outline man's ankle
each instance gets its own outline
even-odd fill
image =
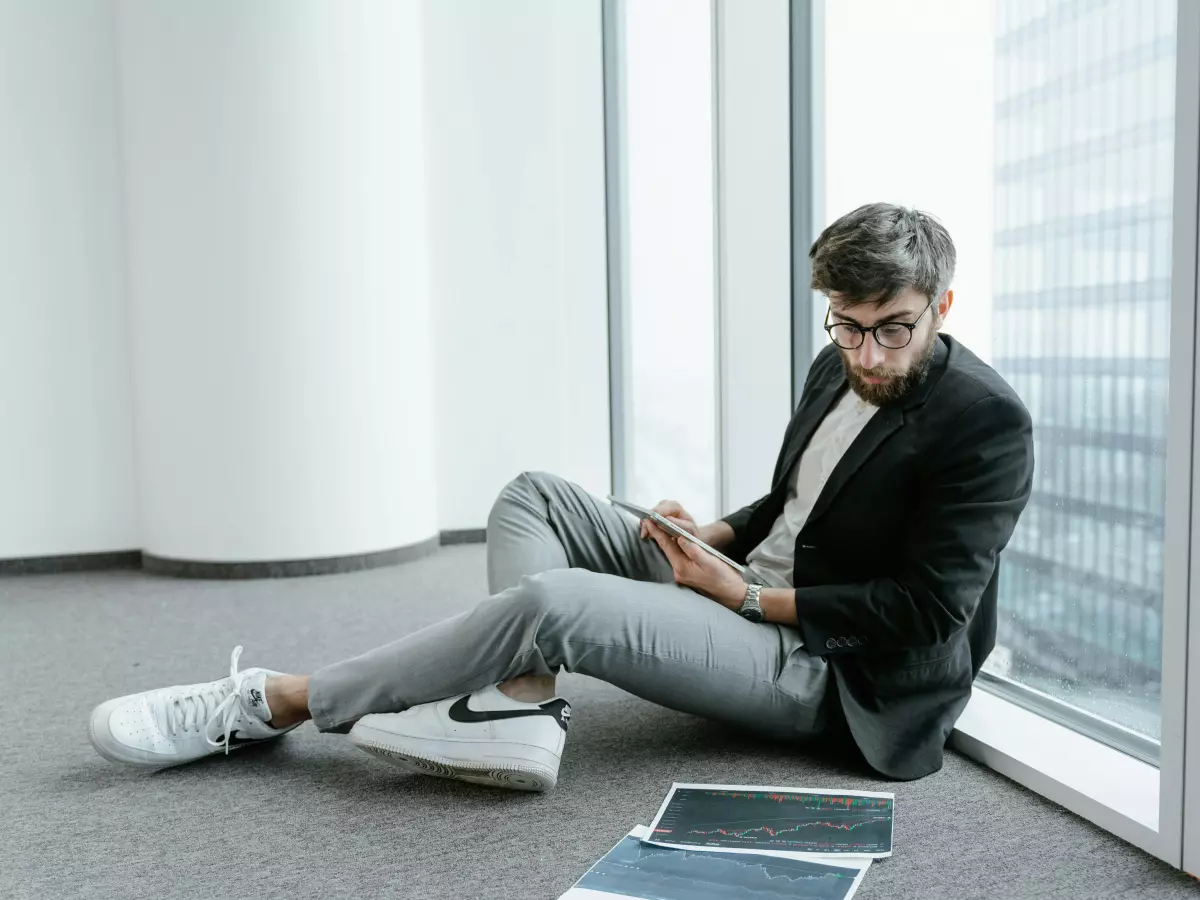
[[[527,703],[541,703],[555,696],[556,688],[555,676],[526,675],[518,677],[502,683],[497,686],[500,691],[511,699]]]
[[[277,729],[289,727],[311,718],[308,708],[307,676],[282,675],[268,677],[265,682],[265,698],[272,715],[269,726]]]

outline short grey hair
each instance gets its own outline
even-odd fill
[[[812,265],[812,288],[826,294],[837,293],[851,305],[869,302],[882,306],[910,287],[932,300],[938,299],[949,287],[955,274],[956,252],[954,244],[946,228],[929,213],[887,203],[871,203],[844,215],[825,229],[810,249]]]

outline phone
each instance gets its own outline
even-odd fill
[[[745,568],[665,517],[654,511],[610,496],[606,499],[613,505],[629,512],[641,519],[651,519],[662,528],[680,537],[685,538],[728,565],[740,573],[745,573]]]

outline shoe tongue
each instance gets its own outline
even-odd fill
[[[248,674],[242,683],[240,700],[242,708],[249,713],[265,723],[269,722],[272,716],[265,697],[265,682],[267,674],[264,670]]]

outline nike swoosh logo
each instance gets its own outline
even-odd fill
[[[257,739],[239,737],[239,732],[235,731],[231,732],[228,738],[228,746],[235,746],[260,742]],[[214,739],[216,743],[221,744],[223,741],[223,736],[219,736]]]
[[[562,700],[557,700],[537,709],[523,710],[473,710],[468,706],[469,695],[463,695],[447,710],[451,720],[462,723],[473,723],[538,716],[550,716],[566,731],[570,707]]]

